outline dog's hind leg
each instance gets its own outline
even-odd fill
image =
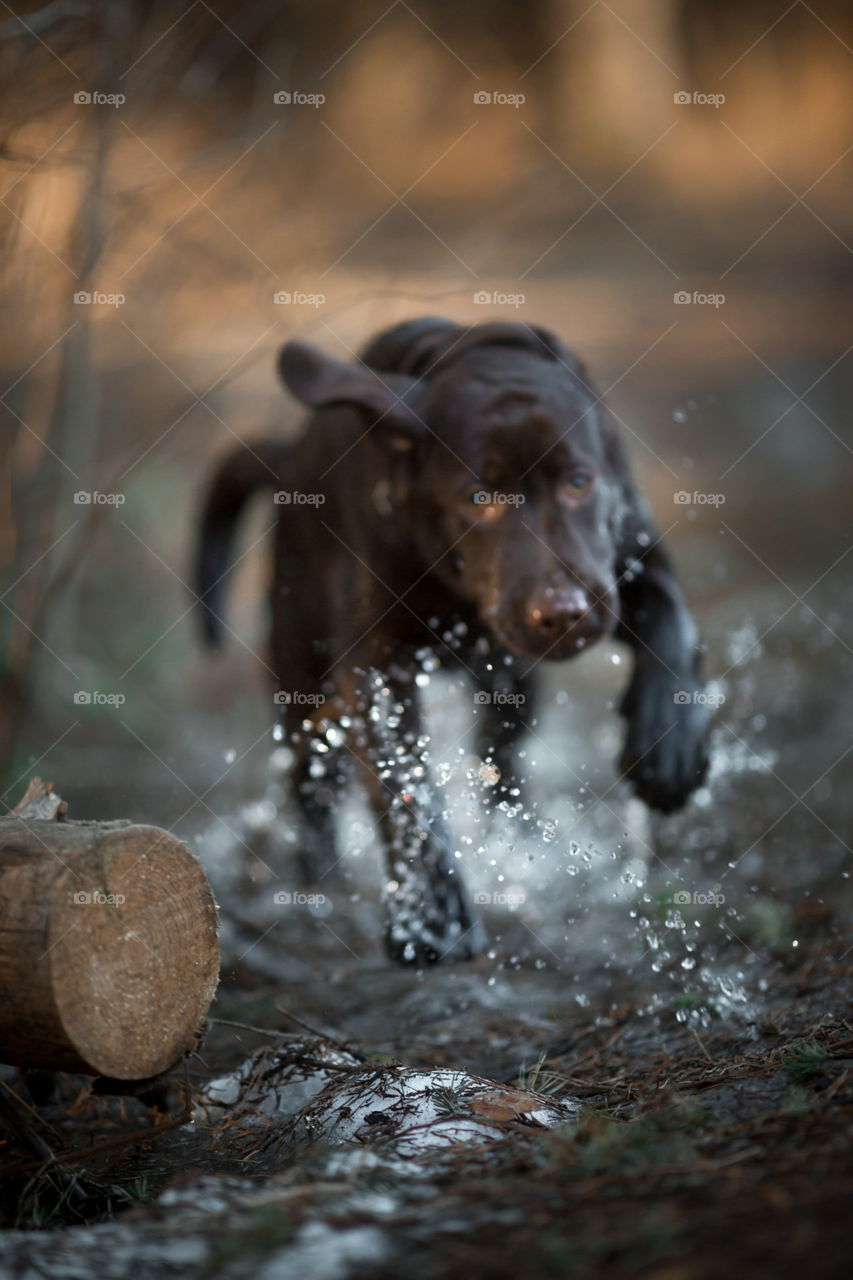
[[[285,713],[282,718],[286,742],[294,758],[286,777],[291,811],[296,820],[297,854],[302,880],[314,885],[331,872],[340,860],[337,832],[337,815],[346,772],[343,746],[330,740],[330,735],[342,733],[336,726],[331,726],[317,714],[306,716],[304,708],[291,704],[283,708]]]
[[[331,747],[323,754],[315,749],[323,743],[318,735],[313,735],[309,740],[299,745],[290,775],[291,794],[300,825],[299,858],[303,878],[310,883],[317,883],[334,870],[340,859],[337,829],[337,816],[345,775],[343,753],[339,748]]]

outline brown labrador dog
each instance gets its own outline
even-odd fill
[[[316,875],[335,862],[335,810],[348,753],[357,757],[389,860],[387,945],[394,958],[408,964],[473,956],[485,938],[461,879],[451,837],[428,779],[416,681],[426,651],[472,675],[481,751],[506,783],[512,777],[515,741],[533,712],[535,667],[542,661],[568,661],[603,636],[614,635],[633,651],[635,667],[621,707],[628,725],[621,769],[645,803],[665,813],[681,807],[706,774],[707,713],[693,695],[702,687],[697,633],[647,507],[631,476],[615,423],[577,359],[551,332],[517,323],[489,323],[467,327],[434,316],[397,325],[373,339],[354,362],[342,362],[300,341],[286,343],[278,368],[286,388],[313,412],[296,442],[261,440],[226,457],[210,486],[201,521],[196,579],[206,638],[216,644],[234,524],[248,496],[259,487],[275,491],[280,505],[271,593],[272,658],[283,725],[296,758],[290,782],[294,809],[301,817],[305,863]]]

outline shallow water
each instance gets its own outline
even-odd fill
[[[487,813],[482,798],[491,781],[470,746],[472,691],[461,681],[434,674],[424,689],[432,775],[456,837],[459,864],[486,921],[491,946],[473,965],[447,966],[422,974],[387,968],[381,948],[383,872],[365,807],[353,787],[340,818],[346,853],[323,884],[299,886],[287,850],[265,846],[257,884],[248,884],[240,868],[252,860],[217,819],[183,828],[210,871],[224,913],[224,971],[238,961],[288,989],[287,1006],[384,1051],[428,1053],[427,1034],[437,1055],[454,1043],[474,1066],[495,1056],[492,1042],[524,1058],[557,1037],[571,1012],[605,1017],[628,989],[646,991],[648,1014],[662,1009],[701,1026],[719,1015],[743,1024],[759,1017],[770,971],[780,954],[825,927],[827,955],[843,952],[845,903],[849,905],[848,794],[833,772],[845,750],[850,728],[842,693],[850,681],[852,654],[829,631],[839,604],[835,591],[816,592],[780,621],[780,592],[771,587],[733,599],[720,599],[704,612],[713,687],[723,700],[717,716],[710,778],[684,813],[666,819],[649,813],[613,775],[621,725],[611,709],[626,674],[624,655],[609,643],[569,665],[549,669],[540,720],[525,745],[521,772],[532,796],[526,824],[510,812]],[[259,832],[288,825],[274,810],[275,784],[263,801],[232,810],[225,821],[255,848]],[[282,889],[293,901],[275,904]]]

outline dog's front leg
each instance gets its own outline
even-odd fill
[[[634,650],[634,672],[620,709],[628,722],[621,768],[642,800],[665,813],[680,808],[705,777],[708,763],[707,743],[709,716],[702,693],[701,663],[697,630],[664,553],[657,547],[639,561],[637,571],[623,576],[620,587],[621,622],[617,635]]]
[[[485,947],[485,931],[475,912],[461,874],[450,829],[431,783],[414,682],[374,672],[367,677],[368,692],[359,690],[358,704],[365,710],[353,742],[385,849],[388,868],[386,946],[393,959],[406,965],[472,958]]]

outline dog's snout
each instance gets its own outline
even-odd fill
[[[592,607],[592,602],[587,592],[582,587],[570,587],[559,590],[552,590],[533,600],[527,606],[527,622],[529,629],[543,638],[556,638],[565,632],[578,626],[589,613]]]

